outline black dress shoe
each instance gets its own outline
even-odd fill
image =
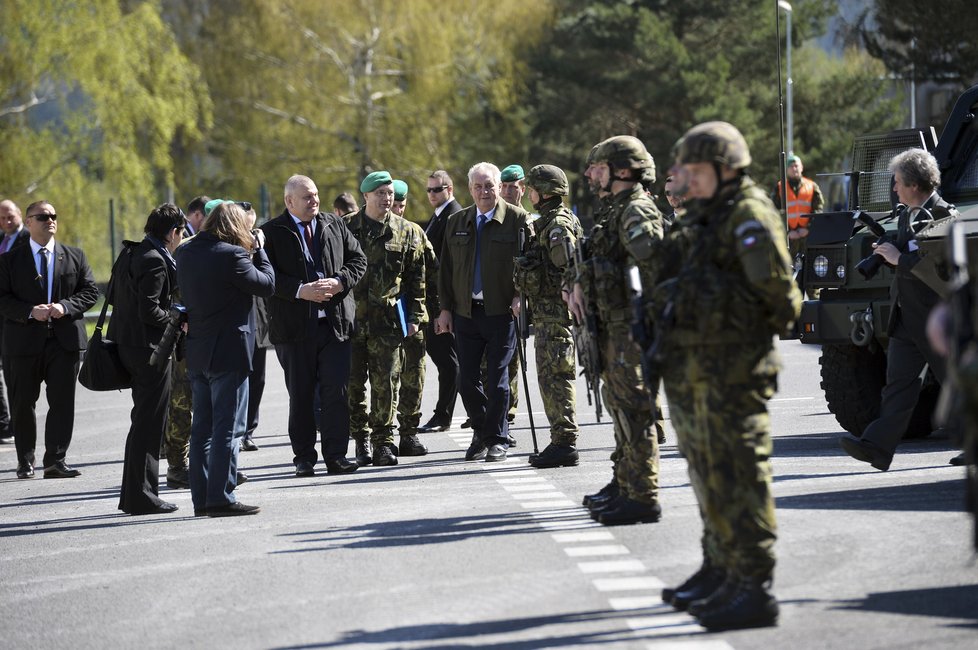
[[[893,455],[887,452],[871,441],[859,438],[851,434],[847,434],[840,439],[840,445],[847,454],[856,459],[870,464],[875,468],[883,471],[887,471],[891,463]]]
[[[2,434],[0,437],[0,444],[14,444],[15,440],[14,436],[9,434]]]
[[[384,444],[383,445],[375,446],[372,459],[374,466],[393,466],[398,464],[398,460],[388,445]]]
[[[507,416],[507,421],[510,425],[511,424],[515,422],[515,417],[516,417],[515,413],[508,413]]]
[[[372,456],[370,450],[369,443],[366,441],[355,443],[355,459],[359,466],[364,466],[372,464]]]
[[[966,453],[962,451],[961,453],[953,457],[949,460],[949,464],[955,466],[963,466],[967,464]]]
[[[166,476],[167,486],[171,489],[187,489],[190,487],[189,478],[189,470],[185,467],[176,467],[172,468],[168,468]]]
[[[401,435],[397,452],[401,456],[425,456],[428,452],[427,447],[421,443],[416,435]]]
[[[153,507],[147,509],[128,512],[128,514],[133,515],[169,514],[178,510],[178,506],[176,504],[165,502],[161,502],[161,503]]]
[[[450,423],[433,417],[429,422],[418,428],[418,433],[425,433],[447,431],[450,427]]]
[[[486,445],[482,442],[477,433],[474,432],[470,445],[465,454],[465,460],[468,461],[481,460],[485,458],[488,451]]]
[[[72,478],[80,476],[81,472],[69,466],[63,461],[58,461],[53,464],[44,468],[44,478]]]
[[[345,458],[337,458],[339,459],[325,461],[326,468],[328,474],[348,474],[356,471],[360,467],[359,462]]]
[[[661,514],[661,506],[657,503],[644,503],[628,498],[620,500],[616,507],[603,510],[598,514],[597,521],[605,526],[620,525],[629,525],[641,523],[653,523],[659,521]]]
[[[207,516],[212,517],[223,517],[249,515],[257,514],[260,510],[260,506],[250,506],[239,502],[235,502],[224,506],[212,507],[208,508],[206,512]]]
[[[539,468],[550,468],[576,466],[579,462],[579,455],[575,447],[571,445],[564,445],[550,444],[540,453],[531,455],[528,462],[531,466]]]
[[[241,450],[246,451],[255,451],[259,449],[259,446],[255,443],[250,435],[242,438],[240,446]]]
[[[516,440],[512,435],[508,435],[508,444],[511,448],[516,446],[517,445],[517,441]]]
[[[35,475],[34,469],[31,463],[26,462],[18,463],[17,474],[17,479],[24,479],[33,478]]]
[[[315,475],[314,464],[308,461],[301,461],[295,465],[295,477],[310,477]]]
[[[507,448],[501,444],[493,444],[487,451],[485,457],[485,462],[497,462],[506,460],[507,456]]]
[[[459,427],[464,428],[472,428],[472,423],[471,418],[466,418]]]
[[[194,512],[194,517],[201,517],[208,516],[208,509],[206,508],[203,508],[199,509],[195,509]]]

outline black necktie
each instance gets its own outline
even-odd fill
[[[49,280],[48,250],[45,248],[41,248],[39,252],[41,256],[40,279],[42,290],[44,294],[46,303],[50,303],[50,296],[48,292]]]

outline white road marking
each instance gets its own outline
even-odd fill
[[[534,499],[567,499],[566,495],[554,489],[550,491],[542,491],[523,493],[518,493],[513,495],[514,498],[531,500]]]
[[[540,483],[547,482],[546,477],[536,476],[530,476],[508,477],[492,476],[499,483],[503,485],[530,483]]]
[[[612,591],[621,591],[654,590],[661,589],[666,585],[659,579],[652,576],[643,576],[639,577],[629,577],[596,579],[592,582],[599,591],[605,592]]]
[[[564,500],[541,501],[534,501],[521,503],[521,507],[528,509],[532,509],[544,507],[546,508],[557,507],[564,507],[577,505],[574,502],[568,499],[562,499]]]
[[[573,543],[597,541],[614,540],[613,534],[605,530],[583,533],[554,534],[552,537],[557,543]]]
[[[624,555],[629,554],[629,550],[624,545],[596,545],[592,546],[565,547],[564,550],[569,557],[583,557],[607,555]]]
[[[645,647],[651,650],[734,650],[732,645],[725,641],[713,639],[705,640],[696,639],[687,641],[677,640],[672,640],[658,641]]]
[[[645,609],[661,607],[672,611],[672,607],[664,604],[659,596],[633,596],[631,597],[625,597],[609,598],[609,605],[614,609],[619,611],[624,610]]]
[[[597,573],[630,572],[640,572],[645,571],[645,565],[639,560],[633,559],[622,560],[587,562],[578,563],[578,568],[584,573],[590,574]]]
[[[511,485],[507,484],[502,486],[507,492],[513,493],[522,493],[538,491],[547,489],[556,491],[555,487],[551,485],[542,485],[538,483],[520,483]]]

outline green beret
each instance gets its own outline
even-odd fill
[[[501,171],[501,182],[512,182],[522,180],[525,176],[523,168],[520,165],[514,164],[508,166]]]
[[[409,189],[407,184],[404,180],[397,179],[393,181],[394,200],[399,201],[403,201],[408,193]]]
[[[790,166],[791,165],[795,162],[801,162],[801,160],[799,156],[792,154],[793,155],[789,155],[786,159],[786,165]]]
[[[362,181],[359,188],[361,193],[368,193],[373,191],[383,185],[391,184],[393,181],[391,175],[386,171],[378,171],[368,174]]]
[[[204,207],[205,216],[209,216],[210,214],[217,206],[227,202],[225,199],[214,199],[207,202]]]

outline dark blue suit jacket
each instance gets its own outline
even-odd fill
[[[256,335],[256,326],[253,296],[270,297],[275,290],[275,276],[264,250],[252,254],[240,247],[219,240],[208,232],[201,232],[177,249],[175,256],[177,263],[177,275],[183,303],[188,309],[189,327],[186,343],[187,370],[214,372],[251,372]]]

